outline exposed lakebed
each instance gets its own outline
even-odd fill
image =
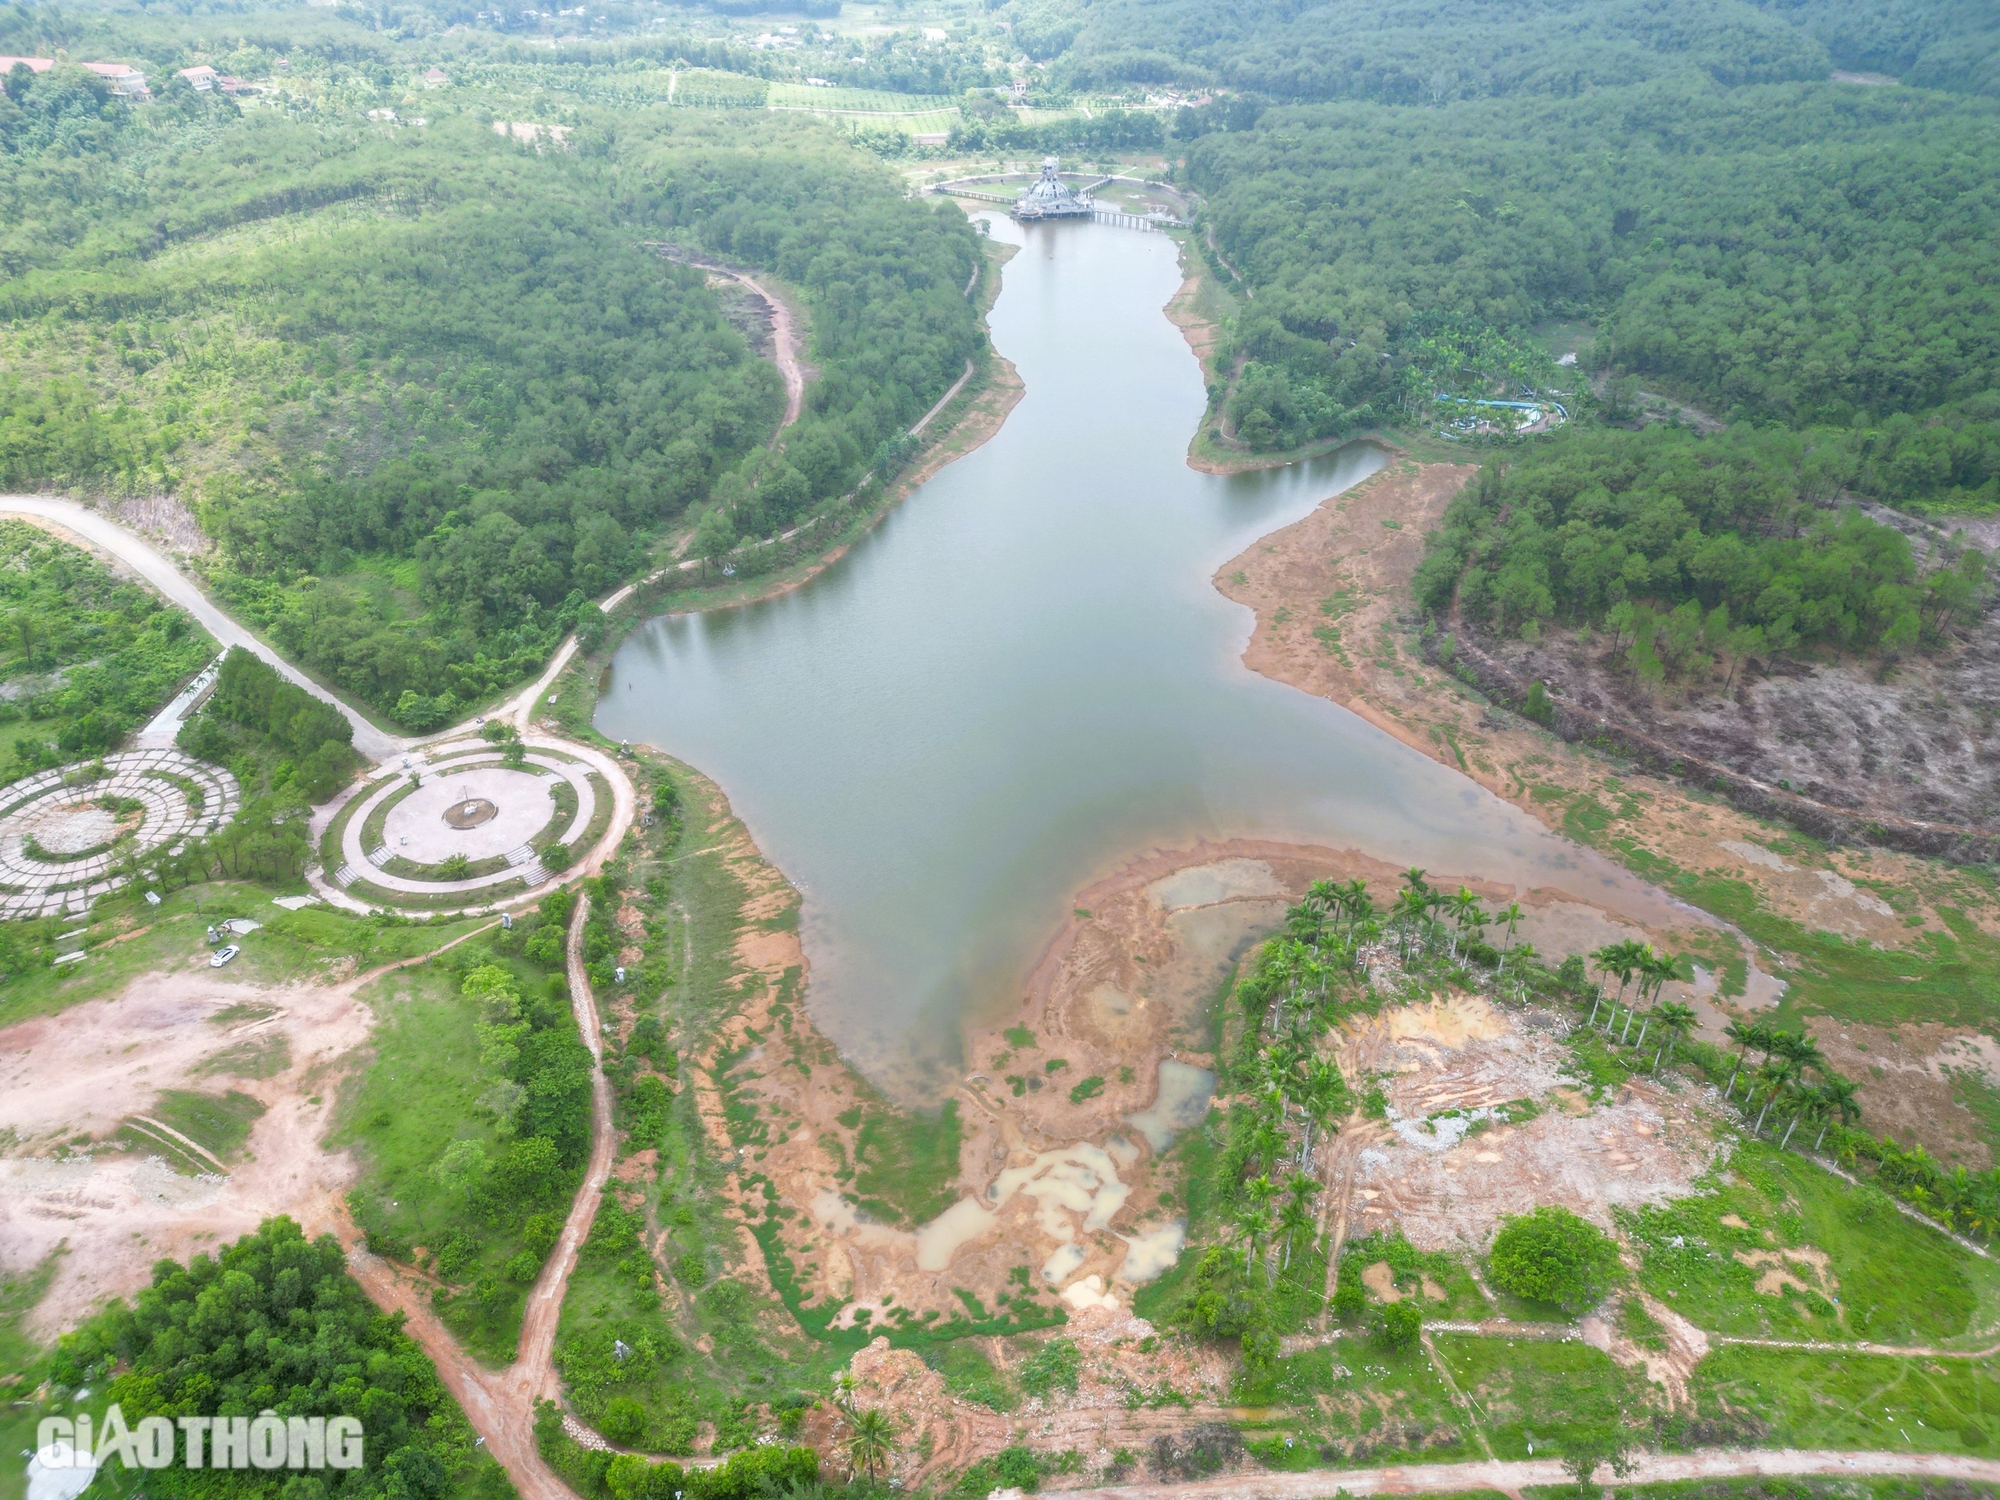
[[[769,858],[800,886],[814,1021],[871,1077],[914,1103],[938,1094],[924,1063],[957,1059],[962,1020],[1005,1014],[1076,891],[1135,855],[1206,839],[1257,838],[1363,850],[1383,860],[1629,905],[1637,884],[1454,773],[1339,707],[1251,673],[1239,660],[1252,617],[1210,586],[1212,571],[1251,543],[1381,468],[1385,455],[1361,444],[1309,462],[1228,478],[1191,471],[1183,455],[1206,403],[1201,369],[1162,309],[1180,284],[1176,245],[1169,237],[1082,223],[1022,229],[1000,220],[993,233],[1020,242],[990,320],[995,346],[1017,366],[1027,393],[994,439],[932,478],[843,558],[799,589],[748,606],[649,620],[616,653],[596,721],[605,734],[654,744],[717,779]]]

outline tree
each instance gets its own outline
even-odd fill
[[[893,1427],[887,1415],[878,1407],[853,1414],[847,1445],[850,1458],[856,1468],[865,1470],[872,1481],[880,1467],[897,1449]]]
[[[1725,1100],[1731,1096],[1735,1084],[1744,1066],[1748,1052],[1752,1050],[1768,1055],[1767,1046],[1773,1034],[1771,1026],[1764,1022],[1747,1023],[1733,1019],[1725,1028],[1725,1035],[1738,1046],[1737,1061],[1725,1090]]]
[[[730,513],[720,504],[709,510],[697,524],[694,541],[694,550],[703,563],[704,577],[710,566],[719,566],[735,547],[738,540],[736,524]]]
[[[1813,1147],[1817,1153],[1832,1121],[1837,1118],[1844,1127],[1860,1119],[1860,1110],[1857,1084],[1837,1074],[1828,1077],[1822,1087],[1822,1097],[1825,1107],[1821,1115],[1822,1125]]]
[[[1633,1466],[1629,1454],[1629,1440],[1623,1430],[1612,1426],[1573,1428],[1563,1442],[1562,1467],[1570,1474],[1577,1489],[1586,1494],[1595,1489],[1594,1477],[1600,1467],[1608,1466],[1614,1476],[1622,1478],[1630,1474]]]
[[[1378,1342],[1388,1349],[1401,1350],[1415,1346],[1421,1337],[1422,1313],[1420,1305],[1414,1299],[1406,1299],[1384,1305],[1375,1315],[1375,1335]]]
[[[1606,1235],[1565,1208],[1549,1204],[1503,1221],[1489,1256],[1494,1282],[1504,1289],[1533,1300],[1553,1303],[1574,1314],[1597,1304],[1615,1282],[1619,1267],[1616,1247]]]
[[[1663,1060],[1671,1065],[1673,1051],[1677,1043],[1694,1030],[1698,1023],[1698,1015],[1691,1005],[1679,1001],[1668,1001],[1658,1008],[1657,1015],[1667,1032],[1667,1039],[1660,1054],[1656,1054],[1655,1071]]]

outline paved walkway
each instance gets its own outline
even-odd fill
[[[103,756],[107,775],[95,781],[70,786],[65,779],[76,767],[51,768],[0,789],[0,919],[40,916],[87,909],[94,899],[126,884],[129,877],[114,872],[136,854],[147,854],[183,839],[211,833],[234,818],[241,798],[236,781],[227,770],[200,762],[174,749],[143,749]],[[121,842],[117,833],[130,813],[117,813],[97,805],[102,798],[137,804],[138,823]],[[190,803],[188,793],[169,776],[194,785],[202,801],[199,811]]]

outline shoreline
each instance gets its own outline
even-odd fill
[[[1370,428],[1335,438],[1322,439],[1282,453],[1260,454],[1205,446],[1207,425],[1218,413],[1212,404],[1203,414],[1189,440],[1185,457],[1188,467],[1208,475],[1227,476],[1279,468],[1320,457],[1354,443],[1367,442],[1383,449],[1394,458],[1407,457],[1407,448],[1399,436],[1386,429]],[[1222,341],[1222,325],[1198,308],[1206,289],[1223,298],[1234,295],[1217,284],[1185,238],[1178,237],[1183,282],[1162,310],[1166,318],[1179,330],[1207,380],[1211,378],[1210,357]]]

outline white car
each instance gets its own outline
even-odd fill
[[[241,953],[240,945],[230,944],[215,952],[210,958],[210,967],[218,969],[226,965]]]

